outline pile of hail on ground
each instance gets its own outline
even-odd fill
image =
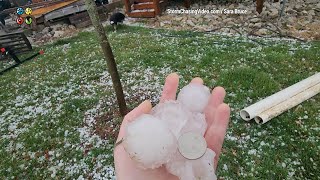
[[[183,180],[192,180],[196,179],[207,180],[215,180],[214,162],[215,152],[208,148],[204,136],[207,127],[207,123],[205,119],[204,110],[210,96],[210,89],[203,85],[191,83],[183,88],[180,92],[176,101],[171,100],[157,105],[152,109],[151,113],[142,115],[133,121],[129,123],[126,129],[126,135],[123,139],[123,144],[126,151],[132,159],[143,169],[153,169],[164,165],[169,172]]]

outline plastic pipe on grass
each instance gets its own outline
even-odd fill
[[[263,124],[269,121],[273,118],[294,107],[308,99],[320,93],[320,83],[319,83],[292,97],[285,101],[257,115],[254,119],[258,124]]]
[[[258,115],[267,110],[281,103],[298,94],[315,85],[320,83],[320,73],[316,73],[316,74],[295,84],[284,89],[260,101],[254,104],[253,104],[246,108],[240,111],[240,115],[244,120],[248,121],[254,118]]]

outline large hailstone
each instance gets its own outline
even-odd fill
[[[156,168],[164,165],[170,173],[177,176],[181,180],[215,180],[216,176],[214,170],[214,158],[215,154],[212,150],[208,148],[203,136],[207,128],[207,123],[203,111],[209,100],[210,95],[210,91],[205,85],[195,84],[191,83],[183,88],[178,95],[177,101],[168,101],[159,104],[153,108],[150,115],[143,115],[127,125],[126,134],[123,141],[125,149],[132,159],[137,162],[143,168]],[[195,137],[202,142],[195,140]]]
[[[190,111],[195,112],[203,112],[205,108],[205,107],[208,103],[210,95],[210,91],[209,88],[201,84],[191,83],[190,84],[182,88],[179,94],[178,95],[177,100],[179,101],[187,107]]]
[[[130,123],[126,130],[126,135],[123,141],[124,148],[132,159],[139,163],[140,166],[144,168],[156,168],[169,161],[173,154],[176,152],[177,148],[176,138],[175,137],[164,122],[150,115],[144,114],[134,121]]]
[[[167,163],[166,164],[166,168],[168,172],[178,177],[182,180],[216,180],[217,178],[215,174],[214,167],[214,162],[215,152],[208,148],[207,149],[204,155],[198,159],[192,160],[187,159],[182,156],[179,152],[176,153],[172,160],[171,160]]]
[[[168,127],[176,137],[177,138],[179,138],[181,130],[186,124],[188,122],[192,121],[193,115],[193,114],[186,109],[182,104],[176,101],[166,101],[166,102],[156,105],[152,110],[151,115],[155,116],[156,117],[165,122],[168,126]]]

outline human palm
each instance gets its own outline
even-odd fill
[[[217,87],[213,89],[209,102],[205,109],[206,119],[208,126],[205,136],[206,141],[209,148],[213,150],[216,154],[214,161],[215,167],[217,167],[218,159],[221,151],[224,138],[228,124],[230,115],[230,109],[228,105],[223,103],[224,98],[226,93],[222,87]],[[154,169],[148,169],[144,170],[138,167],[136,163],[132,160],[124,149],[121,144],[116,147],[114,151],[114,155],[116,175],[118,180],[177,180],[179,178],[167,172],[164,166]],[[145,101],[125,116],[123,121],[121,125],[117,141],[118,143],[125,135],[125,128],[128,123],[132,121],[139,116],[150,112],[152,108],[150,101]],[[169,100],[176,100],[176,93],[178,88],[179,78],[177,74],[174,73],[167,76],[160,101],[160,103]],[[194,78],[190,83],[198,83],[203,84],[202,79],[198,78]]]

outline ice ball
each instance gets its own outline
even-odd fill
[[[192,160],[184,158],[178,151],[175,155],[165,166],[168,172],[176,176],[181,180],[193,180],[197,179],[204,180],[216,180],[217,178],[215,174],[214,165],[214,161],[215,153],[211,149],[207,148],[206,152],[203,156],[198,159]]]
[[[187,177],[193,178],[194,176],[192,168],[192,165],[189,163],[187,163],[187,159],[182,156],[179,152],[176,152],[176,153],[172,159],[167,163],[166,164],[165,166],[168,172],[176,176],[181,178],[182,177],[186,175],[187,175]]]
[[[210,91],[209,88],[201,84],[191,83],[190,84],[182,88],[178,95],[177,100],[186,106],[190,111],[195,112],[203,112],[209,100],[210,95]]]
[[[194,174],[196,178],[194,179],[209,180],[216,180],[217,178],[215,174],[214,167],[214,162],[215,152],[208,148],[207,147],[206,153],[200,158],[196,160],[192,161],[192,165]]]
[[[167,124],[169,128],[176,137],[177,138],[179,138],[181,130],[186,124],[189,121],[193,119],[193,116],[191,112],[180,103],[176,101],[166,101],[166,102],[156,105],[152,110],[151,114],[156,117],[163,121]]]
[[[124,138],[123,145],[130,158],[137,162],[141,167],[146,169],[149,168],[153,169],[159,167],[163,164],[167,163],[170,159],[177,151],[177,141],[175,136],[171,132],[165,122],[158,119],[153,116],[148,114],[142,115],[132,122],[129,123],[126,129],[126,134]]]
[[[192,132],[200,134],[203,136],[205,134],[207,127],[207,123],[205,117],[206,116],[202,113],[193,113],[192,116],[183,128],[182,127],[181,134],[189,132]]]

